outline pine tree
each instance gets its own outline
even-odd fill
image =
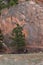
[[[1,10],[4,8],[9,8],[11,6],[18,4],[18,0],[0,0],[0,16],[1,14]]]
[[[13,29],[12,33],[13,35],[13,44],[12,42],[13,46],[16,45],[16,50],[17,48],[18,53],[20,53],[24,52],[25,44],[25,35],[23,35],[22,30],[23,32],[23,28],[18,24],[17,23],[17,27]]]
[[[1,16],[2,5],[2,0],[0,0],[0,14]]]
[[[1,14],[1,10],[6,7],[6,3],[5,5],[4,0],[0,0],[0,16]]]
[[[2,47],[3,45],[2,46],[3,40],[3,35],[0,29],[0,49],[2,49]]]
[[[11,6],[18,4],[18,0],[8,0],[8,8]]]

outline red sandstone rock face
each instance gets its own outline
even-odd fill
[[[23,2],[27,0],[18,0],[19,2]]]
[[[37,1],[43,2],[43,0],[39,0]]]
[[[36,1],[34,2],[41,4],[39,3],[43,3],[43,0],[33,0],[31,1]]]
[[[31,0],[34,1],[38,1],[43,2],[43,0]]]
[[[1,23],[0,26],[4,34],[10,33],[13,29],[14,27],[15,29],[16,25],[15,23],[17,23],[22,26],[27,23],[23,20],[24,21],[20,21],[16,18],[12,16],[12,19],[10,16],[8,17],[4,20],[4,19],[0,21],[2,21],[2,25]],[[12,23],[12,21],[13,21],[13,22]]]
[[[25,33],[26,39],[26,43],[30,44],[31,45],[43,45],[43,8],[39,6],[39,5],[34,2],[30,1],[31,2],[27,2],[17,5],[15,8],[14,6],[9,9],[10,10],[6,9],[2,11],[2,15],[0,21],[0,26],[3,31],[4,34],[9,34],[12,30],[15,26],[16,27],[15,23],[19,23],[22,27],[23,25],[23,30],[24,28],[23,33]]]

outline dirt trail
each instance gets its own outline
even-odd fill
[[[43,53],[36,53],[38,54],[35,53],[33,54],[27,54],[23,55],[25,54],[21,54],[17,55],[19,54],[15,55],[11,55],[13,54],[8,55],[7,53],[7,55],[3,54],[5,55],[0,55],[0,65],[43,65]]]

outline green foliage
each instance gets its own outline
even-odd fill
[[[15,4],[13,0],[10,0],[9,5],[11,6]]]
[[[14,4],[18,4],[18,0],[12,0],[16,3]]]
[[[2,5],[2,0],[0,0],[0,14],[1,16]]]
[[[9,3],[10,7],[11,6],[18,3],[18,0],[10,0]]]
[[[6,0],[6,2],[4,0],[0,0],[0,15],[1,15],[1,11],[3,8],[9,8],[10,6],[16,5],[18,3],[18,0]],[[7,3],[6,2],[7,2]],[[6,3],[6,4],[5,3]]]
[[[0,0],[0,16],[1,14],[1,10],[4,8],[6,8],[6,4],[2,2],[4,1],[2,0]]]
[[[24,50],[25,46],[25,35],[23,35],[22,30],[23,32],[23,28],[18,24],[17,23],[17,27],[13,29],[12,33],[13,35],[13,39],[12,37],[13,41],[13,43],[12,43],[14,47],[15,44],[18,51],[20,50]]]
[[[3,37],[3,35],[0,29],[0,49],[2,49]]]

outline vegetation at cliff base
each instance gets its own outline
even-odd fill
[[[13,37],[12,36],[13,43],[12,44],[13,46],[16,45],[17,52],[19,53],[20,52],[24,52],[25,46],[25,35],[22,33],[23,29],[18,23],[17,26],[17,27],[13,29],[12,33]]]
[[[0,29],[0,49],[2,49],[3,45],[2,46],[3,40],[3,35]]]

